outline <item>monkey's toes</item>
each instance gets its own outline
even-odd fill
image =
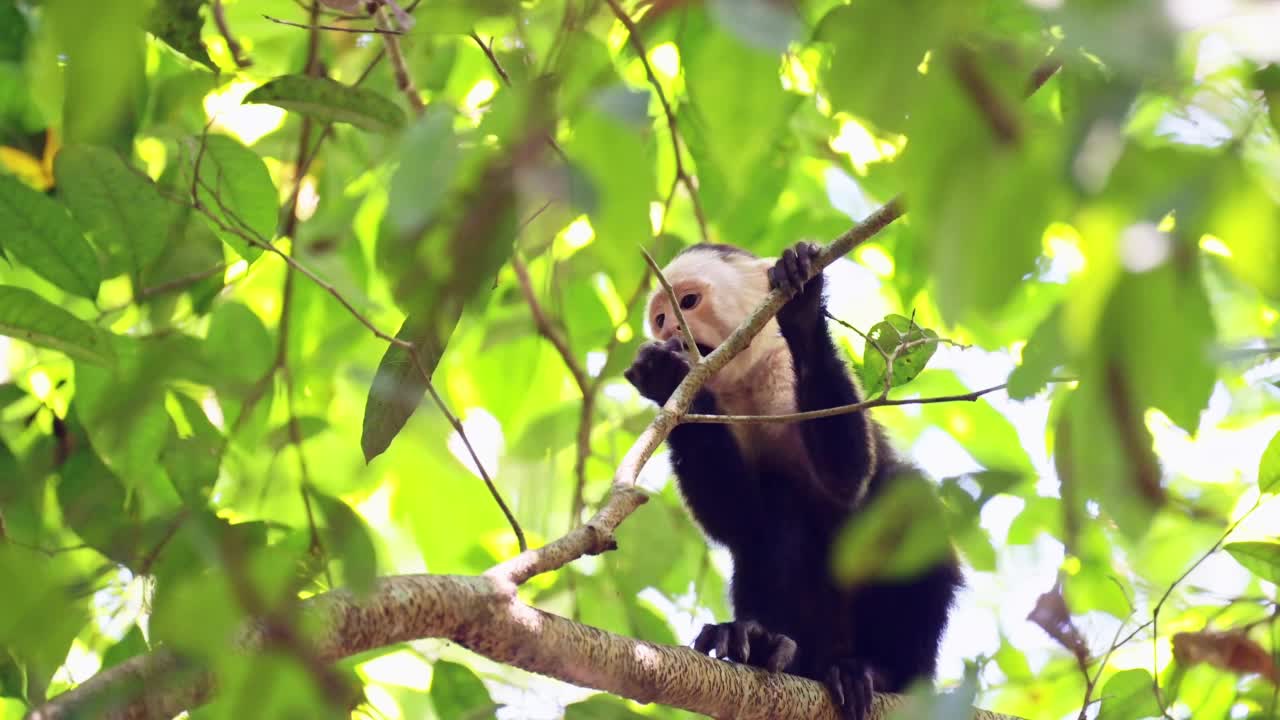
[[[865,720],[870,713],[873,701],[875,686],[875,672],[863,662],[853,659],[839,660],[829,668],[825,683],[834,703],[840,711],[842,720]]]

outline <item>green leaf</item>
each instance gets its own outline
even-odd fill
[[[461,664],[439,660],[432,665],[432,677],[430,695],[438,717],[445,718],[456,718],[479,717],[483,714],[490,714],[497,707],[480,678],[469,668]]]
[[[764,0],[713,0],[709,5],[713,18],[721,25],[747,44],[762,50],[778,53],[785,52],[793,41],[799,39],[804,28],[793,9]]]
[[[932,486],[924,477],[912,474],[896,478],[840,531],[833,554],[833,570],[838,581],[847,587],[874,578],[905,579],[915,577],[937,562],[949,549],[949,534],[939,531],[937,520],[945,511]]]
[[[330,428],[329,421],[325,417],[311,416],[297,417],[300,444],[324,432]],[[287,421],[270,432],[265,439],[266,445],[273,450],[278,451],[294,443],[291,424]]]
[[[26,18],[17,7],[14,0],[0,0],[0,62],[18,62],[22,60],[25,54],[28,37],[28,28]]]
[[[888,357],[893,357],[893,367],[890,381],[892,387],[898,387],[909,382],[919,375],[937,349],[937,333],[930,329],[922,328],[910,319],[900,315],[889,315],[882,321],[873,326],[868,334],[870,340],[865,344],[862,370],[864,391],[873,397],[883,392]]]
[[[830,51],[823,54],[820,81],[834,108],[869,120],[885,130],[901,131],[921,85],[922,77],[918,69],[946,15],[945,8],[916,0],[905,0],[898,2],[880,2],[866,1],[837,6],[821,20],[815,32],[817,41],[830,44]],[[888,36],[900,41],[887,44],[882,41]],[[859,82],[849,82],[852,77],[860,78]]]
[[[1260,461],[1257,478],[1258,485],[1261,492],[1266,493],[1275,492],[1280,486],[1280,433],[1277,433],[1272,439],[1263,453]]]
[[[640,720],[649,716],[641,714],[631,709],[625,700],[615,697],[601,694],[594,696],[584,701],[571,704],[565,707],[564,720]]]
[[[420,370],[407,349],[397,344],[390,344],[380,362],[366,400],[361,439],[361,446],[367,463],[385,450],[415,411],[426,392],[429,377],[434,371],[460,315],[442,323],[434,313],[407,316],[395,338],[414,344],[422,364]]]
[[[565,148],[576,168],[580,168],[585,178],[581,194],[594,193],[597,199],[581,209],[587,213],[597,237],[608,241],[595,240],[586,250],[596,267],[606,271],[616,287],[633,287],[643,274],[643,263],[637,263],[637,247],[646,247],[651,235],[648,217],[650,199],[654,196],[656,184],[653,168],[654,147],[650,134],[630,123],[616,111],[610,110],[598,95],[592,108],[581,113],[575,120],[575,131]]]
[[[445,106],[434,104],[407,130],[401,145],[401,161],[392,178],[388,196],[386,220],[397,235],[420,234],[435,216],[438,209],[447,197],[462,160],[462,152],[453,130],[454,113]]]
[[[175,430],[161,454],[161,461],[172,484],[189,506],[200,507],[207,501],[207,494],[217,480],[226,441],[221,433],[208,419],[202,407],[193,399],[181,392],[175,392],[170,396],[176,399],[180,412],[183,431]]]
[[[144,173],[131,167],[115,152],[101,146],[74,145],[63,148],[57,155],[54,166],[58,188],[79,224],[90,233],[95,244],[109,256],[107,275],[125,272],[137,274],[163,253],[169,225],[182,208],[162,197],[151,180]]]
[[[45,699],[46,689],[54,673],[63,663],[72,642],[90,617],[90,596],[81,590],[88,580],[73,554],[66,553],[50,556],[6,542],[0,542],[0,577],[21,580],[20,591],[4,593],[0,598],[0,633],[7,656],[18,663],[24,672],[26,698],[37,704]]]
[[[58,64],[62,71],[62,125],[66,145],[59,157],[75,144],[92,144],[108,146],[119,152],[129,152],[145,103],[146,79],[146,35],[143,29],[148,3],[144,0],[114,0],[106,4],[92,0],[61,0],[44,5],[43,23],[53,31],[59,54]],[[58,185],[64,182],[60,175]]]
[[[1130,669],[1118,672],[1107,681],[1099,695],[1102,705],[1098,716],[1099,720],[1131,720],[1161,715],[1155,695],[1153,679],[1149,671],[1142,669]]]
[[[346,85],[327,78],[298,75],[276,77],[249,93],[242,102],[270,104],[324,122],[339,122],[348,123],[371,132],[388,132],[401,128],[405,123],[405,113],[396,104],[374,91]]]
[[[64,208],[42,193],[37,192],[10,176],[0,175],[0,226],[5,227],[4,247],[12,256],[61,289],[92,300],[96,299],[101,277],[97,256]]]
[[[72,358],[107,366],[114,361],[114,354],[104,334],[94,327],[29,290],[17,287],[0,285],[0,333],[35,345],[60,351]]]
[[[1256,541],[1246,542],[1227,543],[1224,547],[1240,564],[1260,578],[1272,583],[1280,584],[1280,543]]]
[[[200,202],[219,223],[211,223],[219,237],[247,261],[252,262],[263,253],[262,244],[269,243],[275,234],[280,212],[277,190],[261,157],[255,152],[227,135],[205,135],[203,153],[199,149],[200,138],[193,139],[186,150],[194,166],[195,158],[199,159],[200,181],[196,190]],[[238,233],[247,234],[258,242],[249,242]]]
[[[368,528],[351,507],[342,501],[312,489],[307,489],[307,494],[315,502],[319,517],[321,540],[331,559],[340,561],[342,585],[359,594],[365,594],[372,589],[377,574],[377,561],[376,552]]]
[[[208,0],[159,0],[152,9],[147,25],[147,30],[163,40],[177,51],[217,73],[219,69],[211,59],[201,37],[203,22],[200,12]]]
[[[1090,370],[1077,388],[1066,395],[1057,426],[1053,459],[1064,488],[1062,497],[1071,499],[1071,505],[1063,509],[1078,519],[1084,518],[1088,499],[1096,500],[1125,534],[1132,538],[1140,537],[1149,527],[1152,515],[1165,501],[1160,466],[1152,448],[1152,438],[1140,411],[1135,405],[1121,373],[1112,368]],[[1072,538],[1065,538],[1070,549]]]
[[[270,371],[276,357],[276,343],[257,314],[241,302],[224,302],[219,304],[212,316],[203,349],[208,363],[243,385],[247,385],[258,381]]]
[[[1031,397],[1044,389],[1056,368],[1062,365],[1066,359],[1066,351],[1061,333],[1062,313],[1058,307],[1041,322],[1032,334],[1022,352],[1021,364],[1010,373],[1008,381],[1008,392],[1011,399],[1023,400]]]
[[[117,665],[129,659],[147,652],[149,648],[139,626],[134,624],[121,640],[112,645],[102,654],[102,669],[106,669]]]
[[[1174,422],[1189,433],[1197,431],[1201,411],[1207,407],[1217,375],[1210,350],[1217,336],[1209,302],[1194,263],[1180,261],[1175,257],[1154,270],[1137,274],[1125,274],[1117,284],[1104,314],[1096,349],[1113,355],[1127,377],[1128,391],[1138,413],[1149,406],[1159,408]]]
[[[714,223],[737,221],[732,211],[741,209],[751,215],[753,222],[742,224],[757,227],[765,221],[770,198],[753,207],[741,207],[740,200],[759,191],[761,168],[770,166],[770,160],[794,150],[792,136],[785,127],[800,102],[800,95],[785,92],[778,79],[779,53],[752,47],[694,11],[689,11],[680,44],[689,104],[681,108],[680,127],[697,167],[700,195],[706,215]],[[743,242],[735,233],[734,242]]]
[[[1023,131],[1012,139],[1000,139],[989,118],[957,79],[953,53],[935,53],[923,85],[921,99],[908,121],[910,142],[901,162],[913,219],[923,237],[932,238],[931,257],[936,305],[946,323],[962,322],[970,316],[987,317],[1002,309],[1033,269],[1041,250],[1042,233],[1056,211],[1062,151],[1057,134],[1030,132],[1021,97],[1028,70],[990,57],[978,57],[971,61],[1003,115]]]

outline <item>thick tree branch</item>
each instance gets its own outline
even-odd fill
[[[839,717],[824,687],[815,681],[712,659],[689,648],[649,643],[614,634],[535,609],[517,599],[514,586],[491,578],[439,575],[406,575],[382,578],[371,595],[362,601],[346,591],[335,591],[303,602],[303,613],[314,617],[327,632],[312,643],[315,658],[329,662],[377,648],[422,638],[446,638],[495,661],[642,702],[655,702],[718,718],[745,720],[835,720]],[[108,708],[99,703],[121,684],[149,685],[182,665],[175,656],[162,652],[129,660],[108,670],[31,713],[30,720],[52,720],[86,715],[125,720],[168,717],[208,697],[214,680],[205,674],[180,690],[170,687]],[[885,711],[904,702],[900,696],[879,695],[871,719],[885,718]],[[263,646],[262,627],[255,627],[239,641],[247,650]],[[978,710],[976,720],[1002,720],[1002,716]]]

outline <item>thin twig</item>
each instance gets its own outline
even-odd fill
[[[880,396],[862,402],[817,410],[775,415],[729,415],[707,414],[686,414],[680,419],[681,423],[745,424],[757,424],[800,421],[834,416],[856,412],[876,407],[912,405],[974,401],[989,393],[1007,388],[1007,383],[996,385],[967,393],[925,398],[891,399]]]
[[[503,81],[508,87],[512,85],[511,79],[492,50],[492,40],[487,45],[476,32],[472,31],[469,36],[480,48]]]
[[[585,505],[586,466],[591,455],[590,438],[594,415],[594,406],[605,380],[603,371],[591,380],[591,385],[585,396],[579,420],[577,455],[575,459],[575,474],[576,482],[570,514],[574,528],[578,525]],[[620,331],[645,295],[648,288],[650,271],[646,268],[643,276],[627,301],[623,318],[615,325],[604,350],[604,367],[608,366],[621,342]]]
[[[264,18],[271,22],[291,27],[312,30],[319,30],[357,34],[380,34],[403,35],[402,31],[390,28],[375,27],[371,28],[357,28],[318,24],[307,24],[290,21],[263,14]]]
[[[961,84],[973,99],[980,113],[984,116],[999,142],[1010,145],[1019,145],[1022,138],[1022,129],[1015,109],[1009,107],[985,76],[973,51],[963,47],[957,47],[952,50],[952,70]]]
[[[644,248],[640,249],[649,267],[657,277],[670,302],[672,311],[678,323],[688,353],[697,361],[702,360],[702,355],[680,307],[680,299],[654,259]]]
[[[638,29],[627,13],[616,0],[606,0],[615,15],[628,32],[628,42],[641,62],[647,77],[659,100],[665,115],[672,145],[674,158],[676,182],[684,185],[690,197],[703,241],[710,242],[708,224],[699,198],[694,179],[685,166],[681,149],[680,135],[677,126],[677,117],[650,63]]]
[[[212,15],[219,32],[227,44],[228,50],[238,68],[243,69],[253,66],[252,60],[245,55],[242,47],[232,32],[226,18],[222,0],[212,0]]]
[[[562,332],[552,324],[543,309],[532,286],[526,263],[517,252],[512,258],[512,266],[523,294],[532,314],[537,331],[554,346],[565,364],[581,393],[586,394],[591,386],[587,372],[574,354]]]
[[[397,87],[406,98],[414,112],[416,116],[421,116],[426,110],[420,94],[414,84],[397,35],[393,34],[382,34],[387,54],[392,64]],[[387,30],[391,29],[390,21],[386,18],[385,5],[375,12],[375,20],[378,27]]]
[[[1152,648],[1153,656],[1152,673],[1155,697],[1162,716],[1168,717],[1167,707],[1161,691],[1158,668],[1159,650],[1158,618],[1161,610],[1175,588],[1206,560],[1220,549],[1232,532],[1246,519],[1263,504],[1264,495],[1260,493],[1253,505],[1228,527],[1209,549],[1203,554],[1177,578],[1170,584],[1152,610],[1151,624],[1153,636]]]

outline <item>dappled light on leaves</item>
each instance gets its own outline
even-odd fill
[[[751,456],[803,471],[796,430],[858,412],[875,419],[912,468],[858,503],[854,523],[798,513],[794,529],[759,523],[754,541],[783,554],[798,535],[830,520],[835,544],[801,560],[846,587],[912,578],[944,556],[959,558],[967,581],[944,640],[935,686],[875,695],[871,719],[955,717],[973,708],[1024,718],[1276,718],[1280,622],[1280,15],[1264,3],[1091,0],[648,1],[356,0],[0,0],[0,583],[0,717],[111,717],[103,702],[191,717],[836,718],[832,695],[818,682],[705,657],[689,648],[704,624],[738,619],[730,551],[708,542],[674,476],[684,461],[666,440],[696,425],[729,425]],[[694,243],[732,243],[769,263],[800,241],[840,247],[823,260],[828,330],[863,402],[808,413],[740,414],[693,412],[697,391],[720,392],[708,366],[780,339],[747,333],[707,354],[659,411],[623,375],[653,331],[644,303],[658,283],[641,250],[662,266]],[[752,477],[736,477],[721,507],[744,511]],[[780,298],[748,318],[774,334]],[[862,629],[911,626],[904,618],[857,617]],[[701,309],[737,301],[702,288]]]

